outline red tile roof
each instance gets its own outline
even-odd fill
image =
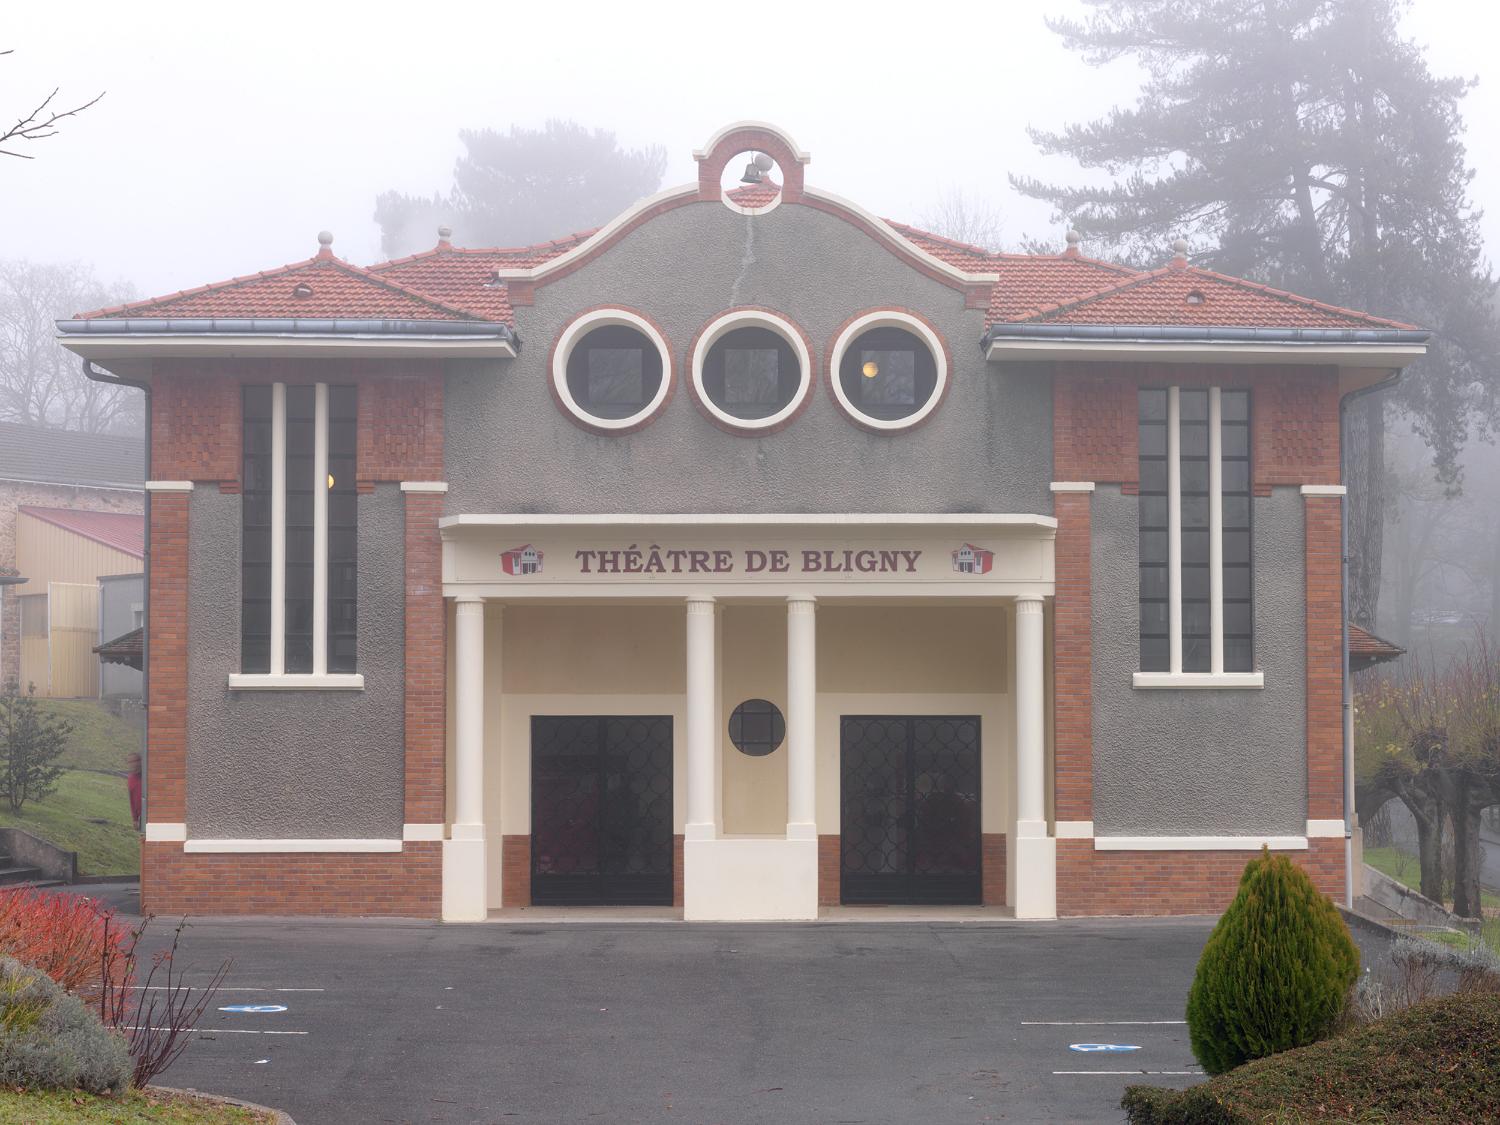
[[[1351,660],[1362,660],[1369,663],[1375,663],[1397,658],[1405,653],[1404,649],[1385,640],[1349,621],[1348,626],[1348,647]]]
[[[161,297],[79,314],[81,318],[353,318],[457,321],[482,318],[474,313],[332,256],[321,254],[305,261]]]
[[[104,662],[126,665],[137,670],[143,670],[144,654],[144,628],[138,627],[105,643],[93,647],[92,651],[100,656]]]
[[[1194,267],[1175,263],[1161,269],[1129,277],[1112,285],[1010,316],[1010,322],[1092,325],[1153,325],[1223,327],[1412,329],[1411,325],[1323,303],[1260,284]]]
[[[144,559],[144,519],[142,515],[113,512],[101,512],[22,505],[17,511],[139,559]]]

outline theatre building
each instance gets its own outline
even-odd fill
[[[700,178],[642,201],[597,230],[514,249],[461,249],[445,228],[429,251],[364,267],[340,259],[328,234],[307,261],[60,322],[61,338],[95,376],[149,387],[148,748],[141,895],[154,912],[395,914],[468,921],[516,907],[674,907],[688,920],[811,919],[844,906],[964,904],[1022,918],[1215,911],[1227,903],[1248,854],[1269,843],[1341,899],[1346,875],[1339,412],[1347,396],[1388,383],[1425,348],[1426,332],[1193,267],[1182,244],[1147,271],[1093,259],[1072,233],[1054,254],[994,254],[884,219],[808,183],[811,159],[782,129],[744,122],[719,131],[696,154]]]

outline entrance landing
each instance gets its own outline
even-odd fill
[[[849,924],[936,923],[966,923],[989,924],[1015,922],[1014,913],[1010,907],[889,905],[875,906],[823,906],[816,921],[777,924],[815,925],[823,923]],[[636,924],[682,922],[684,916],[680,907],[640,907],[584,906],[570,907],[530,906],[488,911],[487,921],[492,923],[545,925],[575,923],[600,924]]]

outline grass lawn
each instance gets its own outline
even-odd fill
[[[88,700],[38,700],[38,708],[65,719],[74,725],[68,748],[58,762],[68,769],[111,771],[122,773],[127,769],[126,757],[131,753],[141,751],[141,738],[138,728],[112,714],[100,703]]]
[[[17,816],[0,798],[0,826],[21,828],[62,848],[78,852],[81,874],[137,874],[139,867],[138,835],[131,823],[125,780],[122,776],[79,770],[64,772],[53,795],[41,801],[28,801]],[[8,1120],[0,1113],[0,1121]]]
[[[19,1091],[0,1087],[0,1122],[25,1122],[29,1125],[70,1125],[74,1123],[106,1123],[110,1125],[247,1125],[263,1125],[271,1119],[257,1111],[155,1091],[132,1091],[119,1098],[100,1097],[73,1091]]]
[[[1364,862],[1392,878],[1412,888],[1418,888],[1420,881],[1420,867],[1417,857],[1393,847],[1372,848],[1367,846],[1364,850]],[[1500,896],[1488,890],[1481,890],[1481,908],[1500,909]],[[1451,906],[1451,898],[1445,905]]]

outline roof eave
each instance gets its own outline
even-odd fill
[[[1342,366],[1401,368],[1425,354],[1430,333],[1422,330],[1377,328],[1328,329],[1141,325],[1073,325],[1022,323],[992,325],[980,342],[988,360],[999,362],[1120,359],[1129,361],[1285,364],[1328,364]]]
[[[86,359],[97,360],[160,357],[270,356],[285,357],[332,355],[352,357],[388,356],[427,357],[515,358],[520,343],[510,326],[501,322],[389,320],[346,318],[99,318],[57,321],[61,346]]]

